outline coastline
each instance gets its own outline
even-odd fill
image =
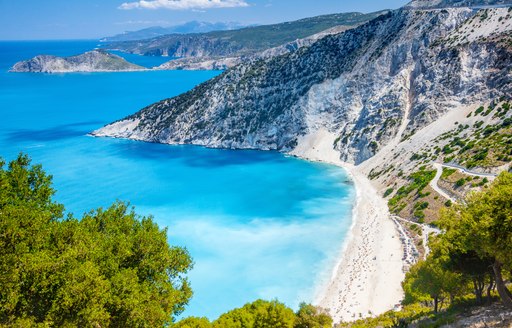
[[[339,153],[333,149],[335,135],[325,130],[321,130],[300,138],[299,145],[289,154],[308,160],[328,163],[344,168],[352,179],[356,189],[356,202],[353,209],[353,220],[347,238],[340,247],[339,259],[333,269],[331,278],[326,286],[319,286],[319,291],[313,303],[328,310],[335,322],[344,321],[352,321],[361,318],[380,314],[392,309],[399,304],[403,297],[401,283],[405,276],[403,268],[406,264],[402,256],[404,252],[397,229],[389,214],[387,204],[359,167],[343,162],[339,159]]]

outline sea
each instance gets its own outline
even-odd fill
[[[0,42],[0,157],[7,161],[14,159],[20,152],[26,153],[52,175],[56,193],[55,200],[65,205],[67,211],[78,217],[95,208],[108,206],[117,200],[129,202],[141,216],[152,215],[159,226],[168,228],[169,244],[187,247],[194,261],[194,269],[188,274],[194,295],[182,316],[205,316],[213,320],[222,313],[258,299],[278,300],[295,309],[300,302],[312,302],[323,285],[329,281],[352,222],[351,214],[355,198],[354,186],[344,170],[330,165],[305,161],[275,152],[209,149],[195,146],[175,146],[116,139],[90,137],[88,133],[157,101],[178,95],[223,72],[217,71],[166,71],[52,74],[24,73],[8,73],[9,68],[17,62],[41,54],[66,56],[78,54],[99,46],[97,40]],[[170,58],[125,55],[131,62],[148,67],[157,66]]]

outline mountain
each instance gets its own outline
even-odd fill
[[[497,6],[504,6],[512,4],[512,1],[508,0],[414,0],[407,5],[406,8],[417,9],[432,9],[436,8],[457,7],[474,7]]]
[[[106,52],[101,50],[94,50],[80,55],[68,57],[60,57],[45,55],[40,55],[26,61],[22,61],[15,64],[10,71],[13,72],[31,72],[54,73],[79,72],[117,71],[126,71],[145,70],[145,68],[128,62],[121,57]]]
[[[169,27],[161,27],[159,26],[151,27],[135,31],[129,31],[113,36],[102,38],[100,42],[111,42],[134,41],[153,38],[169,34],[180,34],[203,33],[214,31],[218,31],[239,29],[245,27],[245,25],[235,22],[219,22],[215,23],[195,21],[191,21],[186,23]]]
[[[174,34],[162,36],[146,40],[126,42],[113,42],[104,46],[109,49],[114,49],[126,52],[145,55],[177,57],[208,57],[212,58],[250,55],[297,40],[302,39],[340,25],[352,27],[362,24],[384,13],[378,12],[369,14],[355,13],[350,13],[326,15],[278,24],[251,27],[230,31],[219,31],[195,34]]]
[[[171,60],[159,66],[155,69],[168,70],[224,70],[235,66],[242,63],[247,63],[263,59],[267,59],[296,51],[300,48],[312,45],[315,42],[328,35],[336,34],[349,29],[352,27],[346,26],[336,26],[329,29],[302,39],[298,39],[294,41],[269,49],[249,55],[242,56],[222,57],[192,57],[176,59]]]
[[[334,146],[343,160],[358,164],[372,157],[388,144],[412,137],[419,130],[456,108],[482,102],[508,95],[512,92],[512,9],[502,8],[475,11],[469,8],[451,8],[443,10],[396,10],[380,16],[366,24],[339,34],[325,37],[312,45],[289,54],[238,66],[182,95],[150,105],[137,113],[94,132],[98,136],[109,136],[172,144],[196,144],[210,147],[272,149],[287,152],[297,148],[303,137],[324,129],[337,136]]]

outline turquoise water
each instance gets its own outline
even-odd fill
[[[87,137],[87,133],[156,101],[184,92],[219,73],[214,71],[192,72],[185,71],[73,74],[61,75],[6,73],[16,61],[39,54],[71,55],[96,47],[96,41],[75,41],[71,42],[0,42],[0,156],[10,161],[22,150],[53,175],[58,200],[76,215],[100,206],[107,206],[115,200],[130,201],[142,215],[153,214],[158,223],[169,228],[170,243],[187,247],[195,260],[195,268],[189,275],[195,295],[184,315],[216,317],[221,313],[259,298],[271,299],[276,298],[295,308],[300,301],[311,301],[318,282],[329,276],[343,239],[349,228],[354,192],[343,170],[329,165],[307,162],[272,152],[216,150],[190,146],[172,146],[113,139]]]

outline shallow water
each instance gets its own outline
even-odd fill
[[[139,214],[152,214],[160,225],[169,228],[170,243],[187,247],[194,258],[195,268],[189,275],[195,295],[184,315],[216,317],[221,313],[259,298],[271,299],[276,298],[295,308],[300,301],[312,301],[316,285],[328,277],[350,225],[354,191],[344,171],[331,165],[307,162],[272,152],[216,150],[190,146],[172,146],[86,136],[88,132],[130,114],[151,103],[183,92],[220,73],[215,71],[191,72],[181,71],[69,74],[17,74],[6,72],[15,62],[42,53],[56,55],[73,55],[96,47],[97,41],[51,42],[0,42],[0,156],[7,160],[13,159],[20,151],[28,153],[36,163],[42,163],[47,172],[53,174],[58,200],[66,205],[67,210],[79,216],[85,211],[101,206],[107,206],[116,200],[130,201]]]

